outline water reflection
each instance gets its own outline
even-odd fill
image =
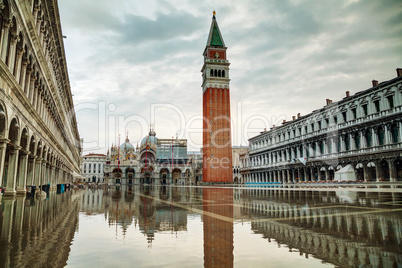
[[[203,190],[203,211],[204,215],[203,219],[204,223],[203,225],[204,235],[204,267],[233,267],[234,258],[233,253],[234,246],[233,245],[233,189],[229,188],[207,188]]]
[[[147,187],[134,186],[125,188],[89,188],[77,192],[73,191],[58,195],[51,193],[48,199],[40,200],[23,197],[1,200],[0,267],[42,266],[62,267],[66,265],[73,267],[86,267],[96,263],[104,267],[112,266],[129,267],[135,262],[138,266],[159,267],[175,267],[179,263],[184,267],[242,267],[245,259],[249,260],[246,265],[252,266],[257,261],[275,266],[273,259],[278,258],[281,266],[291,266],[295,263],[301,267],[324,266],[328,265],[344,267],[396,267],[402,265],[402,194],[397,189],[391,192],[339,189],[324,190],[290,189],[250,189],[179,187]],[[94,236],[90,230],[96,228],[103,234]],[[253,247],[258,241],[266,241],[260,248]],[[96,223],[87,219],[102,219]],[[78,232],[79,217],[82,231]],[[158,256],[170,256],[162,259]],[[241,240],[241,245],[234,243]],[[109,233],[115,234],[111,239]]]
[[[338,191],[334,192],[314,191],[259,190],[246,190],[241,193],[242,213],[253,217],[252,226],[253,231],[261,234],[268,240],[276,240],[278,244],[287,246],[289,250],[296,249],[307,258],[310,255],[329,263],[339,266],[358,267],[393,267],[401,265],[402,240],[401,193],[361,192],[352,192]]]
[[[68,192],[58,195],[54,192],[46,199],[28,198],[24,196],[19,196],[14,198],[6,197],[2,197],[0,208],[1,212],[0,223],[1,228],[0,247],[0,267],[62,267],[66,265],[70,250],[70,245],[73,239],[75,231],[78,227],[78,216],[79,206],[78,199],[74,198],[73,192]]]

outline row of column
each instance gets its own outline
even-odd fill
[[[252,167],[285,161],[289,161],[296,158],[314,156],[318,156],[327,154],[345,152],[347,149],[352,150],[375,147],[380,145],[378,133],[373,127],[367,131],[370,131],[372,139],[369,147],[365,135],[366,131],[362,130],[354,133],[349,133],[341,136],[339,140],[335,137],[312,143],[304,144],[307,146],[297,145],[296,147],[283,149],[276,151],[267,153],[249,158],[249,163],[244,162],[243,164],[244,168],[248,166]],[[391,128],[388,123],[383,125],[385,136],[384,145],[393,143]],[[396,122],[399,134],[399,142],[402,136],[402,122]],[[350,146],[346,149],[346,139],[350,140]],[[356,135],[359,135],[360,144],[357,144]],[[340,142],[338,150],[338,142]],[[321,146],[323,147],[321,151]]]
[[[271,183],[275,182],[286,183],[293,183],[305,181],[309,182],[312,181],[330,181],[334,180],[334,173],[335,171],[333,167],[324,167],[324,171],[320,169],[323,167],[318,166],[312,168],[308,167],[296,168],[285,168],[277,170],[258,171],[242,174],[242,180],[247,183]],[[360,178],[362,173],[362,180],[367,181],[373,181],[371,180],[379,181],[388,180],[387,174],[389,174],[389,181],[396,181],[402,178],[398,178],[398,171],[401,167],[397,166],[397,159],[387,159],[385,167],[380,160],[374,161],[376,167],[369,167],[367,162],[363,164],[363,168],[360,170],[355,168],[356,178]]]
[[[7,144],[4,139],[2,143],[0,140],[0,162],[1,166],[0,173],[0,187],[6,188],[4,195],[26,194],[26,189],[28,185],[33,185],[38,186],[48,184],[53,187],[60,183],[72,182],[72,175],[53,165],[44,159],[33,155],[28,151],[22,150],[22,147],[17,146],[7,149]],[[8,162],[6,163],[5,154],[8,153]],[[3,181],[3,178],[6,178],[6,185],[2,185]]]

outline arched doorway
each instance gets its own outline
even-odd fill
[[[181,170],[177,168],[175,168],[172,173],[173,181],[174,184],[177,184],[179,181],[181,177]]]
[[[126,182],[126,183],[130,185],[133,184],[133,180],[135,175],[135,172],[133,168],[126,168],[125,172]]]
[[[15,187],[16,181],[15,183],[17,169],[18,165],[18,154],[19,138],[18,140],[19,135],[20,127],[17,119],[15,117],[10,123],[8,139],[10,140],[6,148],[3,178],[2,186],[6,188],[8,192],[15,193]]]
[[[113,172],[113,177],[115,184],[121,184],[122,172],[123,171],[119,168],[115,168],[114,170],[113,168],[112,174]]]
[[[378,166],[379,170],[379,178],[376,179],[379,179],[381,181],[390,181],[390,174],[388,162],[386,160],[382,160],[379,164]]]
[[[326,180],[330,181],[334,180],[334,175],[335,171],[334,173],[334,168],[333,166],[329,166],[328,169],[328,179]]]
[[[358,181],[362,181],[364,180],[364,176],[363,165],[362,163],[358,163],[355,167],[356,180]]]
[[[142,174],[140,181],[141,184],[146,184],[148,185],[153,183],[154,181],[153,175],[154,167],[152,166],[147,165],[147,166],[142,168],[141,171],[141,176]]]
[[[395,171],[395,180],[398,181],[402,181],[402,161],[399,157],[398,159],[396,159],[394,163]]]
[[[326,168],[325,167],[321,167],[320,170],[321,180],[325,181],[329,178],[326,178]]]
[[[376,179],[376,166],[374,162],[369,162],[367,165],[367,180],[370,181],[375,181]]]
[[[168,184],[169,175],[169,170],[166,168],[164,168],[160,170],[160,181],[162,185],[164,185]]]

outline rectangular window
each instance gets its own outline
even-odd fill
[[[347,113],[346,112],[342,112],[343,122],[347,122]]]
[[[307,126],[305,126],[305,134],[307,134]]]
[[[321,121],[316,122],[318,123],[318,130],[321,130]]]
[[[366,116],[368,115],[368,108],[367,104],[366,104],[362,106],[363,111],[363,115]]]
[[[311,126],[311,130],[313,133],[314,129],[314,123],[312,123]]]
[[[302,135],[302,128],[300,128],[298,129],[299,135]]]
[[[353,110],[352,108],[352,111],[353,119],[357,119],[357,111],[355,107]]]
[[[388,96],[387,99],[389,108],[391,109],[395,107],[394,106],[393,96]]]
[[[334,119],[334,123],[337,124],[337,116],[334,116],[333,119]]]
[[[376,113],[380,112],[380,102],[381,101],[378,100],[374,101],[374,102]]]
[[[296,130],[294,128],[293,133],[293,137],[296,137]]]
[[[288,132],[288,139],[290,139],[291,135],[290,137],[290,132]]]
[[[330,126],[329,125],[329,119],[327,118],[325,119],[326,127]]]

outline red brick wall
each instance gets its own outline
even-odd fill
[[[230,109],[230,96],[229,89],[208,88],[203,95],[203,114],[204,118],[203,127],[203,182],[232,182],[232,155]]]

